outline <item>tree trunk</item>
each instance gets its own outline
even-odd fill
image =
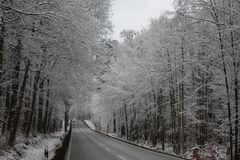
[[[22,126],[23,133],[26,134],[26,132],[27,128],[30,115],[30,99],[31,98],[27,97],[25,99],[25,107],[24,118]]]
[[[164,113],[163,98],[163,93],[161,88],[160,90],[160,110],[161,118],[162,130],[161,134],[162,138],[161,137],[162,147],[163,152],[165,149],[165,126]]]
[[[40,73],[42,72],[38,71],[37,70],[34,80],[32,98],[31,108],[30,113],[29,120],[25,136],[28,137],[32,126],[33,125],[33,121],[35,116],[34,112],[35,114],[35,108],[37,93],[40,76]]]
[[[14,70],[12,74],[12,92],[10,105],[9,109],[8,124],[7,123],[8,132],[11,128],[12,122],[12,118],[16,115],[14,115],[17,104],[18,96],[19,83],[20,71],[20,61],[22,46],[20,38],[18,36],[18,43],[15,49],[14,62]]]
[[[44,96],[44,80],[41,78],[40,77],[41,81],[39,87],[40,91],[39,89],[39,102],[38,117],[38,131],[39,133],[43,133],[43,126],[42,128],[43,122],[43,112]]]
[[[43,127],[42,125],[43,129],[43,133],[46,134],[47,132],[47,125],[48,117],[49,107],[50,95],[49,80],[48,78],[47,83],[47,88],[48,86],[47,93],[46,102],[45,113],[43,123]]]
[[[6,96],[5,107],[4,121],[2,127],[2,134],[4,134],[6,129],[7,120],[9,115],[10,100],[11,95],[10,92],[11,87],[9,86],[7,86]]]
[[[239,128],[238,130],[239,124],[239,91],[238,89],[239,83],[237,67],[238,69],[239,67],[238,68],[235,61],[234,63],[234,91],[235,97],[234,95],[235,99],[235,155],[234,153],[235,157],[235,160],[238,160],[240,158],[239,155],[239,151],[238,147],[239,143],[238,141],[239,133]]]
[[[30,61],[28,60],[27,62],[25,71],[23,80],[20,90],[18,105],[18,107],[17,107],[14,115],[15,115],[14,119],[13,120],[13,128],[11,132],[10,131],[9,145],[13,146],[15,141],[17,131],[20,119],[21,111],[23,103],[24,93],[27,82],[28,73],[30,66]]]
[[[231,46],[232,53],[233,63],[234,86],[234,90],[235,106],[235,146],[234,155],[234,159],[237,160],[240,158],[239,155],[239,150],[238,145],[239,145],[238,141],[239,133],[239,99],[239,89],[238,91],[239,85],[238,72],[240,61],[239,63],[238,57],[236,57],[235,49],[235,45],[234,44],[236,43],[234,37],[234,31],[231,30],[230,32]],[[229,21],[231,28],[234,24],[234,23],[232,18],[230,15],[230,23]],[[233,7],[231,1],[229,1],[229,7],[231,8]],[[232,12],[231,14],[233,14]]]
[[[228,82],[228,78],[226,65],[225,61],[224,48],[220,27],[218,27],[219,38],[221,51],[221,55],[223,66],[223,70],[225,78],[224,77],[225,81],[225,84],[227,96],[227,101],[228,111],[229,127],[230,146],[230,155],[231,159],[230,160],[234,159],[233,158],[233,137],[232,139],[233,135],[232,122],[231,113],[232,115],[231,111],[230,94],[229,86]]]
[[[68,131],[69,119],[69,114],[68,116],[69,112],[68,107],[66,107],[65,112],[65,118],[64,129],[66,133]]]
[[[4,45],[4,40],[5,26],[4,18],[2,16],[1,19],[1,23],[0,38],[0,79],[1,77],[3,66],[3,59]]]
[[[185,75],[184,66],[185,57],[183,56],[185,56],[184,51],[184,38],[182,38],[181,51],[182,61],[181,76],[182,76],[181,79],[182,82],[180,83],[180,87],[179,87],[181,92],[180,93],[180,98],[179,98],[181,103],[180,106],[181,106],[180,111],[181,112],[180,117],[180,138],[179,136],[180,140],[180,154],[183,154],[185,149],[185,131],[184,133],[185,125],[185,113],[184,98],[185,100],[184,93],[185,95],[184,90],[184,79]]]
[[[69,122],[69,117],[70,105],[67,99],[64,97],[65,112],[65,124],[64,122],[65,126],[64,124],[65,132],[69,131],[68,130]]]
[[[51,131],[52,115],[53,109],[53,105],[50,105],[50,109],[48,115],[47,128],[47,132],[50,133]]]
[[[175,75],[171,74],[169,80],[169,89],[170,87],[169,94],[170,101],[171,115],[171,129],[172,127],[171,140],[172,144],[175,144],[176,128],[176,107],[175,109],[176,102],[175,98],[176,95],[174,87],[174,83],[173,76]],[[171,73],[172,71],[171,60],[169,51],[167,49],[167,53],[168,67],[168,73]]]
[[[1,23],[0,38],[0,80],[2,80],[3,64],[3,60],[4,44],[4,40],[5,26],[4,22],[3,15],[2,15],[1,19],[2,19]],[[2,103],[3,95],[3,89],[1,85],[0,87],[0,102],[2,105],[3,101]],[[2,128],[2,132],[4,132],[5,128],[5,122],[3,122],[4,127],[4,131]],[[4,12],[0,13],[3,14]],[[4,117],[5,119],[5,114]],[[0,108],[1,110],[1,106]],[[6,112],[5,113],[6,115]]]
[[[218,37],[220,45],[221,57],[223,68],[225,84],[226,91],[227,97],[228,114],[229,126],[229,132],[230,150],[230,160],[233,160],[233,133],[232,124],[231,111],[230,94],[228,79],[227,69],[225,59],[224,47],[223,36],[221,30],[221,26],[219,22],[219,15],[217,13],[216,8],[215,10],[216,2],[211,0],[210,0],[211,6],[213,13],[212,15],[214,20],[216,21],[216,25],[218,33]]]
[[[124,109],[125,123],[125,130],[126,134],[125,132],[127,140],[129,139],[128,126],[128,122],[127,109],[126,103],[124,100]]]

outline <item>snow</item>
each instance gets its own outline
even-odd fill
[[[118,138],[118,135],[115,133],[108,133],[109,136],[116,138]],[[107,133],[106,132],[106,134],[107,134]]]
[[[197,155],[203,159],[211,159],[222,160],[226,160],[226,147],[223,145],[207,144],[205,145],[203,145],[205,146],[201,148],[196,146],[196,147],[191,148],[191,150],[187,151],[185,154],[188,159],[192,159],[194,157],[193,152],[195,150],[197,150],[197,154],[195,155]]]
[[[96,128],[94,124],[91,120],[84,120],[84,121],[88,127],[92,129],[92,130],[96,130]]]
[[[61,131],[50,135],[48,136],[39,136],[30,140],[25,140],[25,142],[21,142],[15,145],[12,149],[8,150],[4,150],[0,155],[0,160],[19,160],[17,159],[26,160],[43,160],[44,158],[44,153],[45,149],[47,149],[49,153],[49,159],[51,159],[54,157],[56,149],[61,146],[61,142],[60,137],[62,137],[64,134],[65,133]]]

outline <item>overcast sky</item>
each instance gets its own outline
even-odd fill
[[[159,15],[165,11],[172,10],[173,10],[172,4],[173,0],[113,0],[113,7],[112,11],[113,13],[112,20],[114,27],[114,33],[113,38],[119,40],[119,33],[124,29],[129,29],[140,30],[144,27],[147,27],[150,21],[149,21],[151,17],[156,17],[161,16]]]

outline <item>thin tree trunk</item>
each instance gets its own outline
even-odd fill
[[[152,88],[153,99],[155,112],[152,117],[153,120],[152,121],[153,128],[152,126],[152,136],[151,134],[152,138],[152,142],[154,148],[157,144],[157,139],[158,141],[157,136],[157,129],[158,131],[157,124],[157,100],[156,96],[157,97],[154,91],[154,86],[152,81],[151,80]]]
[[[232,54],[233,61],[234,83],[234,89],[235,107],[235,146],[234,159],[237,160],[240,158],[238,155],[238,145],[239,128],[238,130],[239,124],[239,108],[238,110],[239,104],[239,93],[238,88],[239,84],[238,73],[239,63],[239,59],[237,62],[237,58],[235,54],[235,48],[234,31],[231,30],[230,33],[231,44]],[[232,17],[230,15],[230,23],[229,21],[231,28],[234,25]],[[229,7],[231,8],[233,7],[231,1],[229,1]]]
[[[230,140],[230,148],[231,160],[233,159],[233,137],[232,139],[233,135],[232,122],[231,114],[231,110],[230,95],[228,80],[227,70],[226,67],[225,59],[224,50],[223,52],[224,46],[222,40],[222,36],[220,30],[219,31],[219,39],[221,43],[221,56],[223,65],[223,69],[225,78],[224,77],[225,81],[225,85],[227,94],[227,100],[228,112],[229,126],[230,134],[229,132],[230,136],[229,134]]]
[[[48,115],[47,128],[48,133],[52,132],[51,131],[52,119],[53,106],[54,107],[51,103],[50,108]]]
[[[4,17],[3,19],[4,12],[1,13],[3,14],[1,18],[2,19],[1,24],[0,39],[0,80],[2,80],[3,64],[3,60],[4,44],[4,36],[5,30]],[[3,103],[2,101],[3,93],[3,89],[1,85],[0,87],[0,101],[1,105]],[[3,121],[3,123],[5,128],[5,121],[4,123]],[[4,131],[5,129],[4,127]],[[3,131],[3,129],[1,130]],[[5,118],[5,115],[4,116]]]
[[[162,144],[162,149],[164,152],[165,148],[165,124],[163,110],[164,112],[163,108],[164,110],[163,101],[163,92],[161,88],[160,90],[160,94],[159,97],[160,95],[160,100],[159,104],[160,110],[161,119],[162,129],[161,136],[162,136],[161,140]]]
[[[1,23],[0,38],[0,77],[1,77],[3,66],[3,60],[4,46],[4,38],[5,28],[5,24],[3,16],[1,18]]]
[[[70,105],[67,99],[65,98],[64,98],[65,112],[65,124],[64,122],[65,126],[64,124],[65,132],[69,131],[68,130],[69,122],[69,115]]]
[[[229,126],[229,132],[230,150],[230,160],[233,160],[233,133],[232,124],[231,111],[230,94],[229,86],[228,81],[228,77],[226,64],[225,59],[224,46],[223,37],[221,31],[221,25],[220,25],[218,16],[217,12],[215,8],[216,4],[216,2],[212,0],[210,0],[211,5],[213,13],[213,17],[216,22],[216,26],[218,31],[218,37],[220,44],[221,57],[223,66],[223,70],[224,74],[225,85],[227,97],[228,114]]]
[[[128,130],[128,121],[127,110],[126,103],[124,100],[124,109],[125,123],[125,130],[126,134],[125,132],[127,140],[129,139],[129,137],[128,133],[129,135]]]
[[[2,127],[2,134],[4,134],[6,129],[7,121],[9,114],[10,100],[11,95],[10,92],[11,87],[9,86],[7,86],[6,96],[5,107],[4,121]]]
[[[240,158],[239,155],[239,150],[238,148],[239,142],[238,143],[239,139],[238,141],[239,134],[239,127],[238,129],[239,125],[239,92],[238,88],[239,84],[238,73],[237,69],[238,67],[237,68],[235,63],[234,66],[234,86],[235,102],[235,160],[238,160]]]
[[[38,86],[40,77],[40,73],[42,72],[38,71],[37,71],[34,79],[33,90],[32,100],[30,113],[29,120],[25,136],[28,137],[31,130],[31,128],[33,124],[33,121],[35,116],[34,112],[35,114],[35,107],[37,95]]]
[[[48,117],[49,107],[50,95],[49,80],[48,78],[47,83],[47,88],[48,86],[47,93],[46,102],[45,113],[43,123],[43,127],[42,125],[43,129],[43,133],[46,134],[47,132],[47,125]]]
[[[44,80],[41,78],[40,77],[41,81],[39,87],[40,91],[39,89],[39,102],[38,117],[38,131],[39,133],[43,133],[43,127],[42,129],[43,121],[43,111],[44,97],[43,98],[44,94]]]
[[[171,139],[172,144],[176,143],[175,142],[175,138],[176,132],[175,133],[176,127],[176,117],[175,102],[176,104],[175,97],[175,92],[174,88],[173,75],[171,75],[169,79],[169,89],[170,87],[169,94],[170,100],[171,116],[171,126],[172,130]],[[171,73],[172,71],[171,61],[169,52],[167,49],[168,65],[168,72]]]
[[[229,124],[229,128],[230,132],[229,130],[230,144],[230,152],[231,160],[233,159],[233,133],[232,124],[231,111],[230,94],[228,81],[228,77],[227,72],[225,60],[224,49],[224,47],[222,39],[222,35],[220,31],[220,27],[218,30],[219,34],[219,40],[221,44],[220,46],[221,50],[221,55],[223,66],[223,70],[225,78],[224,77],[225,81],[225,85],[227,94],[227,98],[228,114]]]
[[[180,138],[179,136],[180,140],[180,153],[183,154],[185,149],[185,131],[184,133],[185,125],[185,113],[184,98],[185,100],[184,93],[185,95],[184,90],[184,75],[185,77],[184,68],[184,58],[185,60],[184,55],[185,57],[184,52],[184,38],[182,38],[181,50],[182,66],[181,70],[182,70],[181,72],[182,76],[181,74],[182,78],[181,81],[182,81],[180,85],[180,91],[181,89],[180,98],[181,103],[180,105],[181,107],[180,112],[181,110],[180,121]]]

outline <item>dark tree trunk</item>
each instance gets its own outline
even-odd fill
[[[38,117],[38,131],[39,133],[43,133],[43,126],[42,128],[43,122],[43,112],[44,96],[44,80],[41,78],[40,77],[41,81],[39,87],[40,91],[39,89],[39,102]]]
[[[48,115],[47,128],[48,133],[52,132],[51,131],[52,119],[53,105],[50,105],[50,109]]]
[[[176,97],[174,86],[174,81],[173,76],[174,76],[172,73],[169,79],[169,89],[170,87],[169,96],[170,100],[171,116],[171,129],[172,127],[171,140],[172,144],[175,144],[176,142],[175,135],[176,137],[176,107],[175,109],[176,101],[175,99]],[[168,72],[171,73],[172,71],[171,61],[170,54],[167,50],[168,62]]]
[[[238,73],[237,68],[240,68],[238,67],[237,66],[235,62],[234,63],[234,86],[235,102],[235,155],[234,153],[235,157],[235,160],[238,160],[240,158],[239,155],[239,144],[238,140],[239,136],[239,127],[238,129],[239,125],[239,92],[238,88],[239,84]]]
[[[1,77],[3,66],[3,59],[4,45],[4,40],[5,26],[3,17],[2,16],[2,21],[0,35],[0,79]]]
[[[152,81],[151,80],[152,87],[153,101],[154,105],[154,109],[156,110],[154,114],[153,112],[152,119],[153,119],[152,122],[153,127],[151,128],[153,128],[152,131],[153,132],[152,135],[152,142],[154,148],[157,144],[158,138],[157,134],[158,130],[157,124],[158,122],[157,123],[158,119],[158,115],[157,110],[158,110],[157,101],[157,96],[154,90],[154,86]]]
[[[5,27],[3,16],[2,19],[1,24],[0,39],[0,81],[2,80],[3,64],[3,60],[4,44],[4,39]],[[3,93],[3,89],[1,85],[0,87],[0,101],[1,105],[3,103],[2,101]],[[5,121],[4,119],[3,126],[4,124],[4,129],[2,129],[3,134],[5,130]],[[5,114],[4,117],[5,119]],[[1,106],[0,108],[1,110]],[[5,113],[6,115],[6,112]]]
[[[20,38],[18,38],[18,44],[15,49],[15,53],[16,52],[13,59],[14,61],[14,70],[12,74],[12,92],[10,105],[9,109],[8,124],[7,123],[8,132],[11,128],[12,126],[12,119],[15,115],[14,114],[16,109],[18,97],[19,82],[20,72],[20,64],[21,52],[22,46]]]
[[[215,20],[218,33],[218,39],[220,43],[221,57],[223,68],[224,78],[225,82],[226,94],[227,100],[228,112],[229,128],[229,132],[230,150],[230,160],[233,160],[233,131],[232,126],[231,109],[230,96],[230,92],[228,79],[227,68],[225,60],[224,46],[223,37],[224,39],[222,32],[221,25],[219,21],[219,17],[218,12],[215,7],[217,2],[210,0],[211,6],[212,11],[213,11],[212,15],[214,20]]]
[[[182,61],[181,74],[182,81],[179,88],[180,88],[180,101],[181,105],[180,103],[181,108],[180,109],[181,113],[180,118],[181,116],[180,121],[181,126],[180,131],[180,153],[183,154],[185,150],[185,131],[184,133],[185,127],[185,107],[184,103],[185,97],[184,93],[185,95],[184,88],[185,90],[184,81],[185,73],[184,68],[185,70],[184,65],[185,60],[184,45],[184,38],[182,38],[181,51],[181,57]]]
[[[236,56],[235,50],[235,46],[234,44],[236,43],[234,39],[234,33],[232,30],[230,33],[231,43],[232,55],[233,61],[233,65],[234,85],[234,89],[235,107],[235,146],[234,155],[234,159],[237,160],[240,158],[239,155],[239,145],[238,141],[239,133],[239,85],[238,70],[240,65],[238,64],[240,63],[237,57]],[[231,18],[230,16],[230,25],[233,26],[232,16]],[[231,8],[231,3],[230,6]]]
[[[125,129],[127,141],[129,139],[128,126],[128,122],[127,109],[126,102],[124,102],[124,109],[125,123]]]
[[[159,105],[159,112],[160,116],[159,120],[161,124],[162,127],[161,134],[162,150],[164,151],[165,149],[165,126],[164,113],[163,98],[163,93],[162,89],[160,89],[159,94],[159,101],[158,99],[159,103],[158,101]],[[160,131],[160,128],[159,129]]]
[[[65,132],[69,131],[68,130],[69,122],[69,115],[70,105],[67,99],[65,98],[64,98],[65,112],[65,124],[64,122],[65,126],[64,124]]]
[[[29,97],[26,97],[25,100],[25,105],[24,118],[22,128],[24,134],[26,134],[27,127],[29,119],[30,113],[30,101]]]
[[[4,134],[6,129],[7,120],[9,115],[10,100],[11,95],[10,92],[11,87],[9,86],[7,86],[6,96],[5,107],[4,121],[2,127],[2,134]]]
[[[30,113],[28,125],[27,127],[25,136],[28,137],[31,130],[32,125],[36,123],[32,123],[34,122],[32,121],[36,122],[35,121],[34,117],[36,116],[35,112],[35,108],[37,93],[40,76],[40,73],[42,72],[38,71],[37,71],[34,79],[33,90],[32,100]]]
[[[66,108],[65,113],[65,121],[64,125],[65,123],[64,128],[65,132],[67,132],[68,124],[69,121],[68,112]]]
[[[49,111],[49,107],[50,95],[49,80],[48,78],[47,83],[47,88],[48,86],[47,93],[46,102],[45,113],[43,123],[43,127],[42,125],[43,129],[43,133],[46,134],[47,132],[47,128],[48,116],[49,112],[48,114]]]
[[[18,106],[15,111],[15,116],[13,120],[13,128],[11,132],[10,131],[9,145],[13,146],[14,142],[15,142],[16,136],[17,131],[20,119],[22,106],[23,104],[24,93],[27,82],[28,73],[30,66],[30,61],[28,60],[27,62],[25,71],[24,76],[20,90],[18,105]]]
[[[31,70],[29,71],[30,73],[29,74],[28,83],[29,89],[27,90],[27,95],[25,97],[25,103],[24,118],[23,124],[22,126],[24,135],[26,135],[27,130],[30,117],[31,109],[31,103],[32,89],[29,88],[33,88],[32,87],[33,79],[33,74],[32,74],[33,72],[30,72]]]
[[[224,74],[225,84],[227,96],[228,115],[229,123],[229,129],[230,145],[230,160],[234,159],[233,158],[233,137],[232,139],[233,135],[232,122],[231,113],[232,115],[231,111],[230,94],[228,79],[226,64],[225,60],[224,47],[222,37],[220,26],[218,27],[219,39],[220,43],[221,55],[223,66],[223,70]]]

